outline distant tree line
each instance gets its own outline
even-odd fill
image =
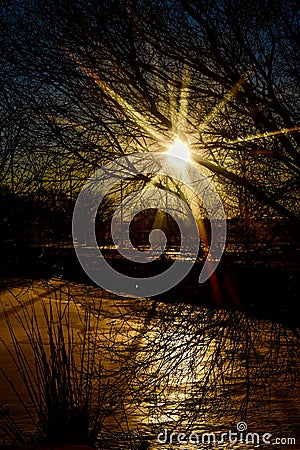
[[[21,195],[14,194],[6,189],[0,189],[0,243],[1,247],[6,246],[20,248],[24,248],[35,245],[60,244],[71,241],[71,223],[73,204],[65,195],[58,195],[57,192],[45,192],[43,197],[38,197],[33,194]]]

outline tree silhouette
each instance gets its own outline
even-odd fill
[[[233,214],[247,214],[238,204],[247,203],[248,214],[262,217],[273,215],[296,220],[299,171],[299,137],[297,84],[299,80],[297,8],[296,2],[273,4],[264,1],[243,3],[230,1],[197,2],[176,0],[168,2],[120,1],[111,2],[75,1],[70,5],[63,1],[25,2],[14,1],[2,6],[2,61],[5,69],[1,76],[5,95],[24,127],[22,152],[30,156],[33,165],[41,162],[40,147],[47,154],[60,159],[64,171],[71,167],[84,176],[97,166],[125,153],[136,151],[162,150],[178,134],[188,139],[196,162],[207,168],[220,187],[229,211]],[[7,149],[2,157],[7,166]],[[16,139],[16,131],[11,129],[11,135]],[[10,155],[15,146],[11,140]]]

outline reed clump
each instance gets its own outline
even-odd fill
[[[0,344],[6,351],[12,367],[18,372],[19,382],[14,379],[0,365],[0,372],[17,397],[31,424],[32,433],[25,432],[12,417],[9,410],[0,404],[0,428],[15,445],[25,445],[34,443],[53,444],[77,444],[95,446],[103,421],[103,404],[107,393],[102,376],[101,358],[98,349],[98,335],[99,317],[94,316],[88,309],[82,310],[70,298],[68,302],[60,302],[59,299],[32,301],[24,307],[16,296],[7,313],[7,306],[2,308],[8,330],[6,339],[0,338]],[[20,329],[24,337],[20,339]]]

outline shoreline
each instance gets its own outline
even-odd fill
[[[212,308],[242,311],[252,317],[282,322],[292,327],[300,326],[300,320],[295,313],[297,300],[300,296],[300,288],[299,271],[295,262],[294,266],[286,264],[269,266],[262,261],[252,265],[237,262],[229,255],[225,254],[222,259],[216,271],[206,283],[198,284],[198,278],[204,260],[198,260],[184,279],[173,288],[152,298],[165,302],[182,302]],[[58,248],[50,247],[1,247],[2,260],[0,264],[0,285],[9,285],[9,280],[18,279],[43,279],[58,278],[71,282],[95,286],[82,269],[78,261],[73,247]],[[137,274],[136,264],[121,258],[116,258],[116,252],[106,250],[106,259],[117,271],[130,275],[133,271]],[[156,261],[143,265],[141,276],[152,276],[167,269],[172,263],[171,258],[161,258]]]

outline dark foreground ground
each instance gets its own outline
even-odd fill
[[[300,298],[300,289],[299,264],[294,254],[290,261],[282,256],[282,263],[279,256],[276,261],[270,261],[266,255],[264,259],[257,257],[255,261],[242,259],[240,255],[224,255],[216,271],[208,281],[200,285],[197,280],[203,263],[200,259],[193,267],[185,279],[167,293],[159,295],[159,299],[168,302],[174,302],[181,301],[215,308],[240,309],[252,316],[279,321],[294,327],[300,326],[300,319],[297,313],[297,302]],[[30,278],[35,279],[57,277],[70,281],[92,284],[78,262],[74,249],[70,246],[62,248],[44,247],[27,247],[1,246],[0,278],[5,285],[11,279]],[[117,257],[115,252],[108,251],[106,256],[111,265],[121,272],[130,275],[150,276],[165,270],[172,264],[172,260],[165,258],[143,266],[140,271],[134,264]]]

